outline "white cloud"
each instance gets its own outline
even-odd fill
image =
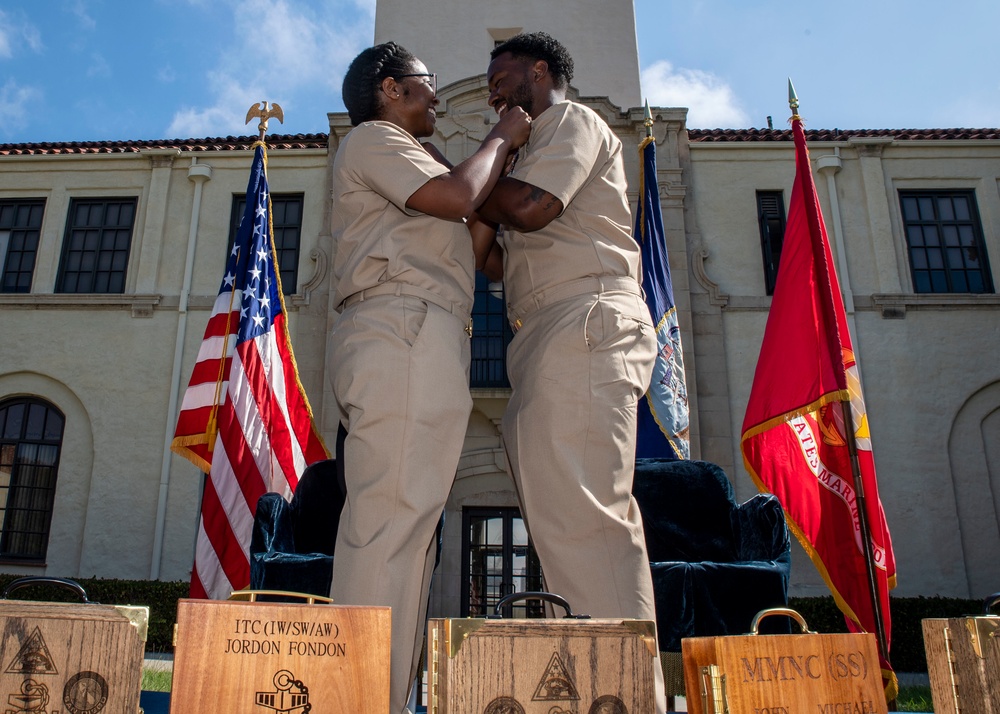
[[[22,42],[35,52],[40,52],[43,47],[38,29],[23,17],[17,18],[0,9],[0,58],[12,58],[15,50]]]
[[[0,133],[6,129],[19,129],[26,125],[31,112],[32,105],[42,99],[43,95],[42,91],[35,87],[18,85],[14,80],[8,80],[0,89]]]
[[[157,72],[157,79],[162,83],[168,84],[173,83],[176,79],[176,73],[171,65],[166,65]]]
[[[668,61],[658,61],[641,72],[641,81],[643,93],[651,105],[666,107],[684,107],[688,109],[687,126],[693,128],[742,128],[748,126],[749,119],[732,89],[722,80],[709,72],[675,67]]]
[[[112,68],[102,54],[94,52],[91,56],[91,63],[86,72],[87,77],[110,77],[112,74]]]
[[[97,24],[95,20],[88,14],[84,0],[76,0],[71,3],[70,10],[79,20],[81,29],[92,30],[96,28]]]
[[[211,106],[187,107],[176,112],[168,128],[169,135],[178,137],[256,133],[256,125],[245,125],[244,120],[248,107],[263,100],[280,104],[286,114],[321,95],[332,105],[339,94],[343,73],[352,58],[371,41],[374,4],[373,0],[342,0],[318,4],[314,8],[287,0],[243,0],[230,3],[234,18],[233,35],[217,66],[206,74],[206,82],[214,101]],[[274,121],[269,129],[280,134],[281,125]]]

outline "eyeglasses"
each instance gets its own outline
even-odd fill
[[[411,74],[406,74],[396,75],[396,80],[409,77],[425,77],[430,79],[429,85],[430,85],[435,96],[437,93],[437,77],[436,73],[413,73]]]

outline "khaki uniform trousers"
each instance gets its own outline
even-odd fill
[[[348,433],[344,447],[347,497],[337,536],[331,596],[337,604],[378,605],[392,607],[390,713],[402,713],[416,673],[426,618],[428,595],[435,556],[434,535],[456,474],[472,406],[468,385],[471,350],[464,320],[442,308],[414,297],[385,295],[358,302],[345,309],[331,333],[331,370],[334,392]]]
[[[566,598],[575,612],[598,618],[622,617],[655,620],[654,596],[640,513],[631,492],[634,470],[637,403],[649,385],[657,343],[647,307],[638,293],[614,291],[573,297],[548,305],[525,317],[508,351],[508,372],[514,390],[503,420],[503,439],[525,522],[541,562],[546,588]],[[657,683],[657,712],[666,708],[659,660],[653,662]]]

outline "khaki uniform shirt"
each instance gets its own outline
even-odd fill
[[[623,163],[621,142],[597,113],[582,105],[565,100],[548,108],[533,121],[529,141],[521,150],[510,176],[549,192],[561,200],[564,212],[542,229],[527,233],[506,229],[499,238],[504,251],[504,280],[508,303],[515,306],[532,294],[575,279],[591,276],[632,277],[640,281],[640,251],[631,234],[631,215],[626,196],[627,185]]]
[[[404,206],[412,194],[432,178],[448,172],[447,168],[435,161],[417,141],[403,129],[389,122],[375,121],[358,125],[342,140],[334,161],[332,176],[333,199],[332,234],[336,249],[333,269],[337,285],[334,305],[339,305],[353,294],[389,281],[409,284],[430,291],[467,312],[471,312],[474,286],[474,257],[470,234],[464,222],[444,220],[408,209]]]

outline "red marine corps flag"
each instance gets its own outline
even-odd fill
[[[315,429],[309,403],[299,380],[288,333],[278,271],[275,267],[264,144],[258,141],[251,171],[245,210],[181,408],[171,448],[207,472],[191,584],[191,597],[222,599],[250,584],[249,547],[258,497],[269,491],[291,496],[305,467],[329,456]]]
[[[872,632],[878,636],[886,699],[895,700],[898,685],[888,660],[890,636],[889,590],[895,586],[896,571],[890,538],[878,493],[866,411],[844,307],[813,179],[805,135],[790,85],[793,112],[792,126],[796,155],[796,171],[775,289],[743,426],[741,445],[745,465],[760,490],[776,494],[785,511],[791,528],[828,585],[852,632]]]

